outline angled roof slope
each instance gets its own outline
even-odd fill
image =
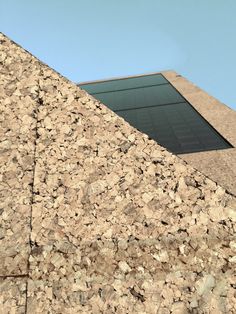
[[[184,160],[192,166],[205,174],[214,181],[218,183],[236,196],[236,118],[236,111],[228,107],[183,77],[174,72],[167,71],[162,73],[164,76],[191,104],[219,133],[233,145],[233,147],[229,149],[223,150],[208,151],[191,154],[180,155]]]
[[[222,188],[147,137],[131,127],[126,122],[79,88],[14,44],[1,34],[1,70],[0,91],[2,116],[1,169],[2,176],[1,189],[1,232],[0,301],[4,313],[128,313],[234,313],[236,309],[235,287],[236,281],[234,275],[236,242],[235,238],[236,200]]]
[[[163,71],[159,72],[133,76],[113,78],[109,79],[82,83],[77,84],[83,89],[105,104],[132,125],[145,133],[172,152],[180,154],[179,157],[233,194],[236,196],[236,112],[205,92],[201,89],[174,71]],[[205,121],[210,129],[205,133],[207,129],[203,132],[203,124],[199,121]],[[217,132],[221,139],[219,143],[215,136]],[[187,113],[191,114],[195,112],[194,116],[190,117]],[[163,119],[164,113],[169,118]],[[183,150],[189,151],[183,155]],[[226,142],[222,143],[222,136]],[[198,114],[202,116],[204,120],[202,120]],[[178,122],[174,121],[178,116]],[[191,124],[185,124],[191,120]],[[195,121],[195,127],[193,127],[193,121]],[[137,97],[138,101],[134,101]],[[142,108],[137,108],[141,105]],[[211,135],[207,132],[210,131]],[[162,106],[168,104],[168,106]]]

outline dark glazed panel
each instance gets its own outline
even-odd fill
[[[99,83],[93,83],[80,86],[92,94],[98,99],[136,128],[158,142],[158,143],[172,152],[177,154],[229,148],[232,147],[178,92],[161,74],[140,77],[115,80]]]
[[[168,82],[163,76],[159,74],[155,74],[155,75],[142,76],[138,77],[121,79],[111,80],[102,82],[98,82],[86,84],[81,85],[81,87],[87,91],[88,93],[93,94],[101,93],[111,91],[116,91],[126,89],[141,88],[146,86],[150,86],[164,84],[168,84]]]
[[[110,108],[114,111],[137,108],[141,108],[145,107],[156,106],[178,102],[181,102],[185,100],[181,96],[171,85],[167,84],[168,85],[162,85],[156,86],[146,87],[135,89],[131,89],[127,90],[104,93],[94,95],[95,98],[99,100]]]

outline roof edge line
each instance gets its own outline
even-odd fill
[[[162,70],[164,71],[153,72],[149,72],[144,74],[140,74],[127,76],[122,76],[107,78],[97,80],[81,82],[76,83],[76,85],[80,86],[83,85],[97,83],[107,82],[108,81],[119,80],[132,78],[155,75],[157,74],[161,74],[167,72],[176,72],[173,70]]]

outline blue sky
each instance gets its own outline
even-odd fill
[[[78,82],[121,76],[140,74],[170,69],[175,70],[232,108],[236,109],[236,82],[235,78],[236,62],[236,0],[230,0],[97,0],[0,0],[0,30],[44,62],[73,81]]]

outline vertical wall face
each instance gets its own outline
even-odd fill
[[[33,173],[34,169],[34,158],[36,135],[36,122],[35,115],[37,110],[39,62],[31,56],[27,54],[20,48],[13,44],[4,36],[0,34],[0,74],[1,78],[0,83],[0,134],[1,138],[0,147],[0,248],[0,276],[26,274],[28,271],[29,242],[30,224],[30,216],[32,201]]]
[[[62,311],[93,313],[100,312],[156,313],[158,309],[185,312],[193,309],[197,301],[203,310],[207,299],[211,297],[211,308],[230,308],[231,304],[217,294],[222,281],[226,281],[227,293],[227,301],[232,292],[230,287],[231,265],[228,272],[225,276],[221,270],[225,262],[223,255],[215,257],[215,251],[224,246],[223,238],[232,240],[231,229],[232,199],[225,191],[161,147],[156,142],[150,140],[93,98],[61,78],[51,70],[43,67],[39,85],[41,101],[38,112],[38,136],[35,158],[36,162],[34,188],[35,193],[32,216],[32,228],[31,239],[33,244],[30,259],[30,274],[27,304],[29,312],[43,313],[49,310],[55,313]],[[209,291],[208,282],[217,287],[214,295]],[[183,301],[174,305],[175,294]],[[186,289],[186,285],[194,287],[193,292]],[[226,226],[220,224],[221,219],[226,219]],[[191,307],[187,304],[195,300]],[[199,261],[204,258],[203,266]],[[220,240],[214,230],[219,233]]]
[[[236,112],[223,104],[181,76],[174,72],[161,72],[168,80],[191,104],[220,134],[232,144],[233,148],[222,150],[218,150],[182,155],[180,157],[215,181],[219,183],[229,191],[235,195],[236,195],[236,123]]]
[[[0,281],[0,309],[7,313],[13,308],[13,313],[146,313],[185,313],[197,310],[201,312],[236,312],[236,302],[234,291],[235,249],[234,224],[236,220],[235,201],[225,190],[133,128],[121,118],[80,89],[17,47],[3,36],[3,50],[7,48],[7,57],[2,57],[7,69],[1,77],[3,110],[7,122],[2,127],[3,148],[2,199],[7,214],[0,217],[5,237],[1,238],[5,251],[10,253],[4,256],[1,276],[8,277]],[[15,79],[14,68],[18,64],[20,76],[9,88],[5,81]],[[9,60],[16,60],[8,68]],[[20,278],[9,278],[10,273]],[[28,265],[28,272],[22,277]]]
[[[3,314],[25,314],[26,312],[26,286],[27,278],[0,278],[0,313]]]

